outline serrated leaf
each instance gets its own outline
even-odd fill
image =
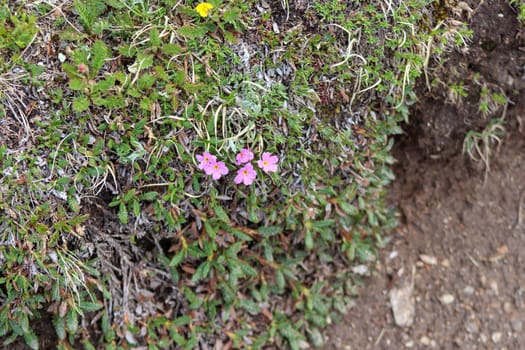
[[[311,230],[309,230],[307,229],[305,233],[305,245],[307,249],[308,250],[312,250],[314,245],[313,237],[312,234]]]
[[[2,320],[2,323],[0,325],[0,337],[4,337],[7,333],[9,329],[9,327],[6,320]]]
[[[153,48],[154,47],[158,47],[161,45],[162,41],[160,35],[160,34],[156,28],[152,28],[150,31],[150,42]]]
[[[251,277],[257,277],[259,272],[249,265],[245,263],[239,263],[239,266],[243,273]]]
[[[209,30],[210,29],[205,26],[201,25],[199,26],[195,26],[185,25],[177,30],[178,34],[179,34],[189,39],[194,39],[203,37]]]
[[[373,211],[369,210],[367,211],[368,223],[372,226],[378,226],[378,222],[377,217]]]
[[[88,109],[89,109],[90,103],[89,99],[87,97],[83,96],[75,99],[72,106],[73,106],[73,110],[77,112],[82,112]]]
[[[201,264],[200,264],[192,277],[192,282],[196,282],[202,279],[207,278],[211,268],[211,264],[210,261],[206,261]]]
[[[152,191],[151,192],[147,192],[143,194],[142,195],[142,199],[148,201],[152,201],[157,198],[158,194],[158,192]]]
[[[135,189],[130,189],[132,190],[127,191],[123,197],[123,201],[125,202],[129,202],[132,198],[134,198],[136,193]]]
[[[38,338],[35,333],[32,330],[24,334],[24,339],[29,348],[33,350],[38,350],[39,348],[39,342]]]
[[[185,338],[176,331],[175,331],[171,334],[171,338],[177,345],[182,346],[185,344]]]
[[[140,204],[137,200],[133,199],[131,202],[132,210],[133,214],[135,217],[139,217],[141,209],[140,208]]]
[[[204,222],[204,227],[206,232],[211,239],[215,239],[216,238],[217,232],[215,228],[208,220]]]
[[[9,319],[9,325],[15,334],[22,336],[24,333],[22,329],[18,323],[18,322],[12,319]]]
[[[183,326],[189,324],[192,320],[192,318],[188,315],[183,315],[185,316],[178,317],[173,323],[177,326]]]
[[[177,267],[184,258],[185,256],[185,252],[184,250],[180,250],[177,254],[175,254],[171,260],[169,265],[172,267]]]
[[[84,348],[84,350],[96,350],[95,346],[87,339],[84,339],[80,342],[83,344]]]
[[[126,205],[122,202],[120,202],[119,205],[119,210],[117,215],[122,224],[127,224],[128,222],[128,213]]]
[[[66,315],[66,328],[69,332],[69,333],[73,335],[77,332],[78,328],[78,316],[76,311],[75,311],[72,307]]]
[[[269,237],[277,235],[281,233],[282,233],[283,230],[281,226],[268,226],[264,227],[259,227],[258,231],[259,231],[260,234],[266,237]]]
[[[308,332],[308,335],[311,342],[315,347],[322,347],[324,343],[324,340],[322,335],[320,331],[316,328],[310,328]]]
[[[108,58],[108,50],[106,44],[102,41],[98,40],[93,44],[92,51],[92,56],[93,54],[92,63],[92,72],[93,74],[97,74],[98,72],[103,66],[106,58]]]
[[[246,299],[244,300],[240,300],[239,302],[239,306],[249,312],[250,314],[255,315],[259,314],[261,312],[261,308],[254,302],[250,300]]]
[[[284,289],[285,285],[285,278],[283,273],[281,270],[277,270],[275,271],[276,275],[276,279],[277,285],[281,290]]]
[[[231,233],[238,238],[244,241],[252,241],[252,238],[246,234],[238,230],[233,229],[232,231],[231,229]]]
[[[183,53],[183,48],[180,46],[176,44],[173,44],[169,43],[171,44],[166,44],[162,46],[162,53],[166,54],[164,55],[172,56],[180,54],[182,51]]]
[[[19,320],[19,324],[24,334],[28,333],[30,331],[29,324],[28,314],[22,314]]]
[[[339,201],[341,202],[338,202],[339,207],[347,214],[352,216],[357,215],[358,211],[358,210],[355,206],[350,203],[343,201]]]
[[[73,212],[78,213],[80,210],[80,204],[74,196],[68,196],[67,202],[69,207]]]
[[[214,211],[216,216],[223,222],[225,223],[229,223],[230,221],[230,220],[227,213],[226,212],[222,207],[218,205],[214,205],[213,208]]]
[[[100,310],[103,306],[103,305],[97,302],[80,302],[79,305],[80,308],[85,311],[90,312]]]
[[[129,67],[128,68],[129,72],[132,73],[136,73],[144,69],[151,67],[153,64],[153,55],[145,55],[139,54],[134,64]]]
[[[57,336],[61,340],[65,339],[66,335],[65,322],[64,318],[56,316],[53,320],[53,322]]]
[[[125,7],[125,5],[119,1],[117,0],[105,0],[105,3],[110,6],[118,10],[119,10]]]

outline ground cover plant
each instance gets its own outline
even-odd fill
[[[223,347],[228,348],[301,347],[306,344],[323,345],[320,329],[337,320],[352,296],[357,281],[348,268],[349,262],[373,262],[375,249],[384,243],[384,233],[396,226],[394,212],[383,204],[384,188],[392,179],[391,136],[401,132],[399,123],[408,118],[408,105],[414,101],[413,84],[433,56],[464,43],[469,31],[456,23],[449,23],[433,2],[420,0],[396,2],[317,0],[313,2],[237,1],[154,1],[100,0],[56,2],[52,1],[0,1],[0,102],[0,200],[0,301],[0,331],[5,347],[22,339],[33,350],[46,341],[61,349],[84,348],[126,349],[144,345],[150,349]],[[47,340],[36,329],[37,320],[50,318],[56,337]]]

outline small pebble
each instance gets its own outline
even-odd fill
[[[509,302],[505,302],[503,306],[504,311],[507,313],[511,313],[513,309],[512,304]]]
[[[421,337],[420,341],[422,345],[426,346],[430,345],[430,339],[428,337],[424,336],[422,337]]]
[[[489,286],[495,295],[498,295],[499,293],[498,285],[496,281],[492,280],[490,281],[489,282]]]
[[[468,333],[475,334],[479,332],[479,327],[478,323],[474,320],[470,320],[472,321],[468,321],[465,325],[465,328]]]
[[[523,331],[523,322],[521,319],[517,318],[513,320],[512,319],[511,324],[512,328],[515,332],[520,333]]]
[[[453,295],[449,294],[445,294],[441,296],[440,300],[442,304],[447,305],[453,303],[455,299]]]
[[[481,335],[480,333],[480,342],[485,343],[487,342],[487,337],[486,335],[482,333]]]
[[[503,334],[500,332],[494,332],[491,337],[491,338],[493,342],[494,343],[498,343],[501,339]]]
[[[358,275],[366,275],[368,272],[368,266],[366,265],[358,265],[353,267],[352,268],[352,272],[353,272]]]
[[[411,340],[407,342],[406,341],[405,346],[407,348],[412,348],[414,346],[414,342]]]
[[[450,268],[450,261],[448,259],[444,259],[443,261],[442,259],[441,265],[448,268],[449,266]]]
[[[433,256],[424,254],[421,254],[419,257],[422,262],[428,265],[436,265],[438,262],[437,258]]]
[[[463,291],[464,294],[466,295],[470,295],[474,294],[475,291],[473,287],[471,286],[466,286]]]
[[[392,251],[389,255],[389,257],[388,257],[390,260],[396,258],[398,256],[398,252],[396,251]]]

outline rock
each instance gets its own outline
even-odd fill
[[[422,336],[420,339],[420,343],[425,346],[431,345],[430,344],[430,339],[426,336]]]
[[[481,335],[480,333],[480,339],[479,337],[480,342],[485,343],[487,342],[487,337],[486,335],[482,333]]]
[[[475,334],[479,332],[479,327],[478,322],[474,320],[469,320],[465,325],[465,329],[468,333]]]
[[[498,343],[501,339],[503,334],[500,332],[493,332],[491,338],[493,343]]]
[[[504,303],[503,308],[505,313],[511,313],[513,310],[512,304],[508,301]]]
[[[303,340],[299,340],[298,343],[300,349],[310,349],[310,344],[307,342]]]
[[[428,265],[437,265],[438,261],[436,257],[424,254],[421,254],[419,257],[422,262]]]
[[[406,341],[405,346],[406,348],[410,348],[414,347],[414,341],[411,340],[407,342]]]
[[[368,272],[368,266],[366,265],[359,265],[352,267],[352,272],[358,275],[366,275]]]
[[[413,323],[415,312],[415,304],[414,299],[412,295],[413,289],[411,285],[408,285],[404,287],[399,289],[392,289],[390,293],[390,300],[396,325],[403,327],[410,327]]]
[[[475,290],[472,286],[466,286],[463,291],[464,294],[466,295],[470,295],[474,294]]]
[[[499,295],[499,291],[497,282],[494,280],[490,280],[489,282],[489,286],[491,290],[492,290],[495,295]]]
[[[523,331],[523,322],[522,320],[518,318],[515,318],[511,320],[511,324],[512,328],[515,332],[520,333]]]
[[[455,299],[455,297],[451,294],[445,294],[440,297],[441,304],[448,305],[453,303]]]

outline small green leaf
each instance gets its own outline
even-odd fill
[[[96,311],[102,308],[104,306],[100,303],[94,302],[81,302],[80,301],[79,306],[82,310],[90,312],[95,311]]]
[[[239,266],[243,273],[251,277],[257,277],[259,272],[249,265],[245,263],[241,263],[239,260]]]
[[[159,31],[155,28],[152,28],[150,31],[150,42],[152,47],[156,47],[155,48],[160,46],[162,42]]]
[[[268,226],[264,227],[259,227],[259,233],[266,237],[269,237],[277,235],[281,233],[282,233],[283,230],[281,226]]]
[[[217,234],[217,231],[213,225],[212,225],[208,220],[204,222],[204,227],[206,232],[211,239],[215,239]]]
[[[310,328],[308,332],[308,335],[311,342],[315,347],[322,347],[324,343],[323,337],[320,331],[316,328]]]
[[[157,198],[158,194],[158,192],[152,191],[151,192],[147,192],[143,194],[141,196],[143,200],[148,201],[152,201]]]
[[[102,41],[98,40],[93,44],[92,53],[93,57],[92,62],[92,72],[93,74],[97,74],[99,70],[103,67],[105,59],[108,58],[108,50],[106,44]]]
[[[205,26],[201,25],[199,26],[195,26],[185,25],[177,30],[178,34],[179,34],[189,39],[195,39],[203,37],[209,30],[210,29]]]
[[[176,44],[173,44],[169,43],[171,44],[166,44],[162,46],[162,51],[165,55],[172,56],[180,54],[182,51],[183,53],[183,48],[180,46]]]
[[[307,228],[305,235],[305,245],[307,249],[308,250],[312,250],[314,245],[314,241],[313,239],[311,230],[308,230]]]
[[[185,316],[178,317],[173,323],[177,326],[183,326],[189,324],[192,320],[192,318],[188,315],[183,315]]]
[[[74,100],[73,105],[73,110],[77,112],[82,112],[88,109],[89,109],[90,103],[89,99],[87,97],[83,96],[84,97],[79,97]]]
[[[128,213],[126,205],[122,202],[120,202],[119,206],[119,210],[117,215],[122,224],[127,224],[128,222]]]
[[[33,350],[38,350],[39,348],[39,343],[38,338],[35,333],[32,330],[24,334],[24,339],[29,348]]]
[[[184,250],[180,250],[177,254],[175,254],[171,260],[169,265],[172,267],[177,267],[184,258],[185,256],[185,252]]]
[[[211,268],[211,264],[210,261],[206,261],[199,265],[195,273],[192,277],[192,282],[196,282],[202,279],[207,278]]]
[[[130,189],[132,190],[127,191],[125,195],[123,197],[123,202],[128,202],[133,198],[134,198],[136,193],[135,189]]]
[[[77,312],[73,309],[75,308],[71,308],[66,315],[66,327],[70,334],[74,335],[77,332],[78,328],[78,317]]]
[[[53,320],[53,322],[57,336],[61,340],[65,339],[66,335],[65,322],[64,318],[56,316]]]
[[[225,223],[229,223],[230,221],[230,220],[227,213],[226,212],[222,207],[218,205],[214,205],[213,208],[214,211],[216,216],[223,222]]]
[[[250,314],[255,315],[259,314],[261,311],[260,307],[254,302],[251,300],[246,299],[244,300],[240,300],[239,302],[239,306],[249,312]]]

